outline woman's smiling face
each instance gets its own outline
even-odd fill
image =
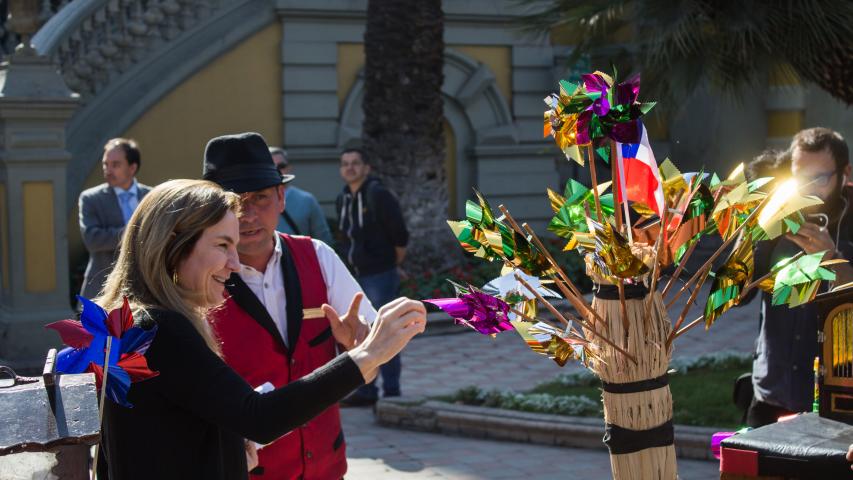
[[[236,245],[239,239],[239,223],[236,216],[232,211],[228,211],[218,223],[204,230],[192,249],[191,253],[179,265],[177,271],[179,285],[197,295],[192,301],[202,307],[208,308],[219,304],[223,301],[224,284],[233,272],[239,271],[240,265]]]

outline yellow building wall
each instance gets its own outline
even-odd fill
[[[495,77],[497,89],[501,92],[508,104],[512,106],[512,77],[511,48],[508,46],[479,46],[457,45],[450,45],[449,47],[482,63],[489,67]]]
[[[804,128],[805,112],[802,110],[776,110],[767,112],[767,137],[772,138],[782,138],[791,137]]]
[[[446,45],[448,47],[488,66],[495,76],[497,88],[511,106],[512,96],[512,83],[511,50],[510,46]],[[339,106],[342,106],[357,78],[358,72],[364,67],[365,59],[363,44],[359,43],[339,43],[338,48],[337,78]]]
[[[200,178],[203,154],[207,141],[215,136],[246,131],[260,132],[270,145],[280,145],[283,133],[280,42],[281,38],[281,25],[276,22],[252,36],[186,80],[147,111],[122,135],[134,139],[139,143],[142,156],[142,166],[138,179],[151,186],[173,178]],[[87,188],[102,182],[101,167],[98,163],[93,169],[86,184]]]
[[[24,229],[24,248],[25,290],[29,293],[41,293],[50,292],[56,289],[56,246],[55,242],[53,200],[54,191],[52,182],[48,181],[23,182],[22,194]]]
[[[208,140],[219,135],[248,131],[260,132],[270,145],[280,145],[283,137],[281,59],[281,24],[276,22],[247,39],[184,81],[141,116],[123,135],[139,142],[142,158],[142,167],[138,176],[140,182],[154,186],[168,179],[183,178],[200,178],[204,148]],[[69,241],[72,262],[84,252],[75,209],[68,221]],[[93,166],[83,188],[88,188],[103,182],[100,161]]]
[[[337,50],[337,91],[339,106],[341,108],[356,80],[358,73],[363,67],[365,63],[365,55],[362,43],[339,43]]]

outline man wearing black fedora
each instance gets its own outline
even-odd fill
[[[214,312],[211,319],[222,346],[223,359],[257,389],[268,383],[277,388],[299,379],[334,358],[339,348],[351,348],[367,334],[376,312],[337,254],[323,242],[307,237],[283,234],[274,230],[285,204],[284,185],[294,179],[293,175],[281,175],[276,168],[263,137],[255,132],[216,137],[207,144],[204,157],[203,178],[241,195],[240,238],[237,248],[242,269],[233,275],[227,285],[227,297],[223,306]],[[342,478],[346,472],[345,448],[338,407],[334,405],[305,425],[259,450],[259,467],[251,472],[263,475],[263,479],[282,479],[329,480]],[[348,312],[344,318],[326,318],[321,307],[324,303],[330,305],[338,312]]]

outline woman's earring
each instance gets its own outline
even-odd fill
[[[175,270],[172,275],[172,279],[174,284],[177,285],[179,280],[177,270]]]

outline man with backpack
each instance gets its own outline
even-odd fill
[[[370,175],[371,168],[366,154],[359,149],[351,148],[343,151],[341,155],[340,172],[346,184],[336,200],[336,211],[338,215],[339,236],[337,243],[339,254],[345,260],[373,306],[378,309],[398,295],[400,282],[399,266],[405,257],[408,234],[398,200],[394,194],[382,184],[378,178]],[[401,362],[399,355],[381,367],[383,393],[385,397],[400,396],[400,384]],[[355,406],[374,404],[378,398],[378,388],[372,383],[362,387],[342,403]]]

